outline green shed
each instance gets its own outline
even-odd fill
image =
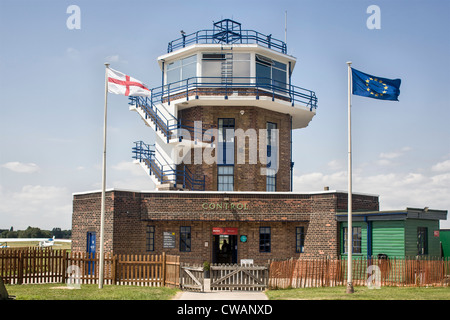
[[[382,254],[391,257],[420,256],[441,257],[441,249],[439,231],[439,221],[447,219],[447,211],[441,210],[406,208],[405,210],[387,211],[352,212],[353,256],[376,256]],[[347,212],[336,214],[339,223],[340,245],[340,252],[341,256],[347,256]]]

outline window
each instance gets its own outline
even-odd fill
[[[212,83],[221,83],[222,64],[225,60],[225,54],[221,53],[204,53],[202,61],[202,72],[203,82]]]
[[[155,245],[154,247],[155,241],[155,227],[153,226],[147,226],[146,231],[146,251],[154,251],[155,249]]]
[[[428,254],[428,240],[427,242],[428,237],[427,232],[427,228],[425,227],[418,227],[417,230],[417,241],[418,255],[424,255]]]
[[[260,231],[259,250],[261,252],[271,252],[271,228],[269,227],[260,227]]]
[[[218,191],[233,191],[234,189],[234,166],[230,165],[218,165]]]
[[[275,192],[276,190],[276,172],[274,169],[270,169],[268,168],[266,172],[267,173],[266,178],[266,191],[269,192]]]
[[[249,83],[250,71],[250,53],[231,53],[203,53],[202,58],[202,81],[209,83],[222,83],[222,77],[233,77],[233,83]]]
[[[191,227],[180,227],[180,251],[183,252],[190,252],[191,250]]]
[[[218,149],[217,164],[234,164],[234,140],[235,118],[219,118],[218,121],[218,128],[219,126],[218,135]]]
[[[303,253],[304,251],[304,227],[296,227],[296,253]]]
[[[277,129],[277,123],[267,122],[266,126],[267,132],[267,158],[266,185],[266,191],[276,191],[276,184],[277,162],[277,135],[275,130]]]
[[[250,54],[248,53],[234,53],[233,56],[233,63],[232,70],[234,79],[233,80],[234,83],[249,83],[250,71]]]
[[[197,61],[197,57],[198,56],[194,55],[189,57],[172,62],[167,65],[167,84],[169,84],[190,78],[196,76]],[[182,83],[178,83],[175,87],[180,85],[181,87]]]
[[[218,120],[218,125],[219,129],[218,136],[217,163],[218,163],[217,170],[218,168],[217,175],[217,191],[234,191],[234,137],[235,119],[231,118],[222,118]]]
[[[270,90],[274,85],[274,89],[286,90],[287,74],[287,65],[283,63],[279,62],[263,56],[256,54],[256,73],[257,83],[261,86],[267,86]]]
[[[353,227],[352,230],[352,253],[354,253],[358,254],[362,253],[362,249],[361,245],[362,241],[362,228],[360,227]],[[347,253],[348,241],[347,243],[348,237],[348,228],[344,226],[343,231],[343,253]]]

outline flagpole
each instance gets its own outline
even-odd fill
[[[347,257],[348,261],[347,272],[347,286],[346,293],[354,293],[354,290],[352,282],[352,241],[353,243],[352,234],[352,150],[351,127],[351,114],[352,76],[351,61],[347,62],[348,68],[348,224],[347,228],[348,232],[347,237]]]
[[[100,231],[100,239],[99,270],[99,289],[103,289],[104,275],[104,231],[105,209],[105,205],[106,173],[106,147],[107,125],[107,107],[108,85],[108,73],[109,63],[105,63],[105,93],[104,116],[103,144],[103,150],[102,173],[102,191],[101,208]]]

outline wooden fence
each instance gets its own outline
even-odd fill
[[[93,284],[98,283],[99,265],[99,257],[83,252],[74,252],[70,253],[66,250],[40,249],[31,248],[24,250],[0,249],[0,276],[7,284],[49,283]],[[142,254],[138,255],[113,255],[106,252],[104,262],[104,284],[152,286],[179,286],[179,256]]]
[[[336,286],[347,285],[347,259],[291,259],[283,261],[270,261],[269,266],[250,266],[245,268],[241,266],[211,265],[211,290],[260,290],[264,288],[292,288]],[[54,283],[93,284],[98,282],[99,257],[83,253],[70,253],[65,250],[31,248],[29,249],[0,249],[0,276],[6,284]],[[374,285],[389,286],[448,286],[450,282],[450,259],[398,258],[381,259],[364,257],[353,260],[352,278],[353,286],[365,286],[369,277]],[[162,254],[162,255],[143,254],[139,255],[119,255],[105,254],[104,284],[152,286],[180,286],[180,280],[186,272],[180,274],[180,256]],[[203,275],[200,269],[196,279],[203,284]]]
[[[181,288],[184,290],[203,292],[204,288],[204,269],[202,265],[198,265],[196,264],[192,265],[184,263],[181,267]]]
[[[268,282],[269,274],[267,265],[263,266],[249,265],[225,264],[212,264],[210,268],[211,276],[211,290],[235,290],[258,291],[266,289]]]
[[[385,286],[448,286],[450,281],[450,260],[446,259],[420,259],[403,257],[399,258],[395,257],[387,259],[368,258],[362,257],[363,258],[354,259],[352,265],[352,282],[354,286],[376,285]],[[347,281],[347,259],[324,259],[293,259],[282,261],[270,261],[269,288],[283,288],[326,287],[346,285]]]

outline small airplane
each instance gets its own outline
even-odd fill
[[[55,236],[52,237],[54,238],[48,238],[50,239],[40,241],[39,243],[39,247],[41,247],[41,248],[53,246],[55,243]]]
[[[42,248],[49,247],[53,246],[54,245],[58,242],[72,243],[70,239],[55,239],[55,237],[52,238],[11,238],[1,239],[6,242],[4,242],[0,243],[0,248],[9,248],[8,243],[19,242],[30,242],[37,241],[39,242],[38,246]]]

